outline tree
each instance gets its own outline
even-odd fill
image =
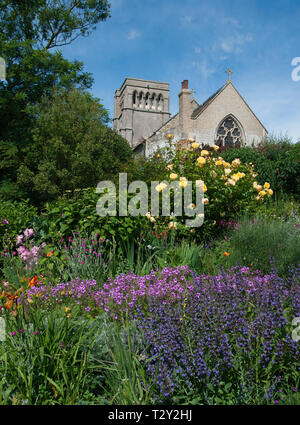
[[[63,194],[64,190],[72,190],[89,187],[95,187],[99,181],[113,178],[132,156],[132,152],[126,140],[105,125],[109,116],[97,99],[93,98],[90,94],[79,89],[65,90],[66,89],[55,90],[50,99],[44,96],[41,102],[32,108],[32,113],[36,118],[36,125],[32,132],[34,143],[24,158],[24,162],[18,169],[18,185],[25,195],[37,202],[54,199]]]
[[[16,170],[23,159],[24,151],[32,145],[31,129],[34,124],[34,117],[30,112],[30,107],[40,101],[42,95],[50,96],[54,87],[68,88],[77,87],[87,89],[91,87],[93,80],[90,74],[83,71],[83,64],[77,61],[71,62],[63,58],[62,53],[58,50],[51,52],[51,49],[57,48],[70,43],[80,36],[87,36],[95,27],[98,22],[106,20],[109,16],[109,10],[110,6],[107,0],[2,0],[0,7],[0,56],[4,58],[7,64],[6,83],[0,81],[0,115],[1,119],[0,134],[0,178],[7,182],[3,185],[7,187],[16,179]]]

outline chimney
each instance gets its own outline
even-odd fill
[[[190,129],[191,111],[191,90],[188,89],[188,80],[184,80],[181,84],[181,90],[178,96],[179,96],[179,124],[182,134],[182,138],[187,138]]]

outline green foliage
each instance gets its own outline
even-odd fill
[[[266,274],[270,273],[271,268],[275,266],[279,275],[284,276],[288,276],[289,272],[289,267],[299,265],[300,253],[300,227],[299,220],[295,219],[285,221],[280,218],[272,218],[268,219],[259,217],[251,218],[244,217],[238,224],[238,228],[231,233],[230,240],[225,244],[223,244],[223,249],[231,254],[222,261],[226,267],[235,266],[236,264],[249,266],[262,271]]]
[[[95,342],[99,342],[100,333],[103,332],[103,323],[98,319],[91,320],[77,316],[75,306],[71,313],[59,308],[50,312],[43,311],[36,309],[31,311],[30,315],[21,313],[16,318],[6,315],[6,338],[4,342],[0,342],[0,368],[2,379],[0,386],[0,404],[76,404],[85,397],[87,378],[91,375],[92,371],[100,373],[103,368],[99,361],[103,352],[103,338],[101,339],[102,347],[98,353],[94,348]]]
[[[139,180],[145,182],[149,187],[152,181],[161,181],[165,178],[166,168],[165,170],[166,165],[164,161],[159,157],[155,156],[149,158],[139,157],[128,163],[124,170],[128,176],[128,182],[137,181]]]
[[[135,237],[139,235],[147,222],[146,217],[138,217],[98,216],[96,209],[96,205],[100,195],[96,193],[94,188],[84,190],[75,190],[73,196],[67,193],[64,197],[55,202],[47,204],[36,222],[36,228],[40,235],[49,241],[55,240],[63,238],[67,239],[75,230],[81,234],[90,234],[88,235],[99,234],[100,238],[112,240],[115,239],[117,243],[121,240],[126,240]]]
[[[70,90],[55,90],[51,99],[44,97],[39,104],[32,108],[32,112],[36,117],[36,124],[33,130],[33,140],[34,144],[26,154],[23,162],[18,169],[18,185],[33,199],[39,201],[55,199],[65,191],[94,186],[101,180],[112,178],[127,160],[131,158],[132,152],[127,142],[115,132],[104,126],[108,119],[108,115],[101,104],[89,94],[79,90],[74,89]]]
[[[0,250],[4,249],[3,243],[7,243],[9,241],[13,241],[20,232],[26,228],[31,227],[32,223],[34,219],[37,215],[37,211],[36,207],[32,206],[28,200],[19,202],[15,201],[12,202],[8,201],[1,201],[0,204]],[[5,220],[9,222],[6,224]]]
[[[277,194],[282,192],[288,194],[299,196],[300,190],[300,143],[293,144],[285,139],[276,139],[271,139],[255,148],[247,147],[228,150],[222,154],[226,161],[231,161],[235,158],[238,158],[245,163],[253,163],[255,166],[255,171],[258,173],[257,180],[261,185],[266,181],[270,182],[273,189]]]
[[[35,0],[28,2],[21,2],[13,0],[4,0],[0,6],[0,53],[7,63],[6,82],[0,82],[0,113],[1,117],[0,140],[0,154],[1,158],[0,173],[1,184],[0,194],[8,199],[20,199],[20,194],[14,190],[13,184],[16,180],[16,173],[24,158],[24,154],[32,145],[31,129],[34,125],[35,118],[31,112],[30,107],[40,101],[42,96],[50,96],[54,87],[65,88],[69,89],[73,87],[90,88],[93,81],[90,74],[83,71],[83,63],[77,61],[71,62],[63,58],[62,53],[58,50],[51,53],[51,49],[70,43],[78,37],[88,35],[98,22],[107,19],[109,15],[109,3],[105,0],[76,1],[75,5],[66,0],[61,1],[53,0],[49,1]]]
[[[151,404],[151,395],[154,390],[156,377],[151,381],[145,370],[143,358],[143,355],[136,352],[133,347],[132,336],[135,334],[134,323],[127,322],[125,327],[126,333],[115,325],[114,331],[110,336],[110,340],[106,341],[106,344],[109,348],[111,366],[107,367],[107,371],[105,372],[106,390],[105,397],[110,400],[111,404],[124,405],[144,405]],[[124,335],[128,337],[124,341]]]

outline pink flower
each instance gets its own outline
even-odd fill
[[[23,235],[18,235],[17,238],[17,242],[16,243],[17,245],[21,245],[23,242]]]
[[[23,232],[26,238],[29,239],[30,237],[34,235],[34,230],[31,228],[27,229],[26,228],[24,232]]]

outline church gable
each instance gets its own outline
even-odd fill
[[[231,118],[233,126],[232,130],[237,136],[240,131],[240,144],[249,144],[256,143],[265,137],[267,132],[264,127],[231,82],[227,82],[225,86],[216,93],[211,99],[194,111],[191,118],[191,130],[197,140],[203,141],[205,144],[212,140],[217,141],[221,132],[220,127],[227,131],[224,127],[224,122],[227,117]]]

